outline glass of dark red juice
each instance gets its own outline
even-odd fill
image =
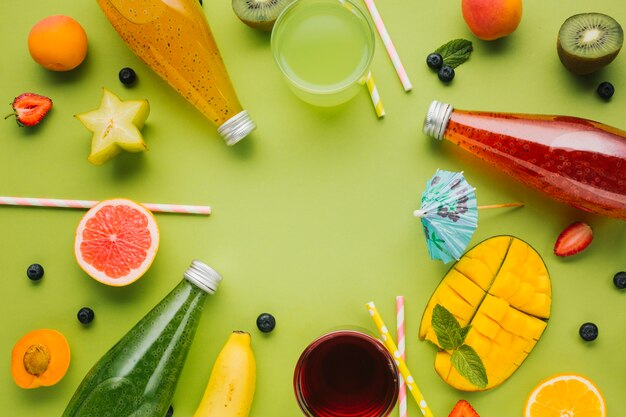
[[[393,358],[380,341],[360,331],[352,330],[337,330],[326,334],[313,341],[302,353],[297,363],[294,374],[294,388],[298,404],[306,416],[313,417],[385,417],[392,411],[398,396],[398,370]]]

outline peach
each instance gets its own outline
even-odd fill
[[[522,13],[522,0],[462,0],[462,10],[463,16],[468,26],[475,36],[483,40],[494,40],[511,34],[517,27],[521,19]]]

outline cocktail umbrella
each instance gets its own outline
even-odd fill
[[[511,203],[486,206],[477,206],[475,190],[465,179],[462,172],[451,172],[438,169],[434,176],[428,181],[426,189],[422,194],[421,205],[420,209],[414,211],[414,215],[420,218],[423,226],[429,253],[432,259],[438,259],[446,263],[454,260],[458,260],[465,250],[471,238],[477,227],[478,209],[521,206],[521,203]]]

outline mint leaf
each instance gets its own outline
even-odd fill
[[[439,304],[434,307],[431,323],[437,337],[439,344],[443,349],[450,350],[454,350],[463,344],[464,338],[462,335],[462,330],[458,321],[446,308]]]
[[[452,365],[457,371],[461,375],[471,383],[479,388],[484,389],[488,383],[485,367],[475,350],[469,345],[464,344],[452,353],[451,360]]]
[[[470,55],[473,50],[472,42],[465,39],[456,39],[446,43],[435,50],[435,53],[439,53],[443,59],[443,64],[455,68],[457,67],[469,59]]]
[[[469,325],[465,327],[460,329],[459,333],[462,341],[464,341],[467,335],[471,329],[471,325]]]

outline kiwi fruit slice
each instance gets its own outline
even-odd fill
[[[271,31],[276,20],[284,8],[294,0],[232,0],[232,6],[235,13],[242,22],[253,28],[267,31]]]
[[[584,13],[574,15],[565,20],[560,29],[557,40],[557,51],[562,64],[570,71],[575,74],[588,74],[598,70],[613,61],[622,47],[624,37],[622,28],[618,22],[610,16],[599,13]]]

